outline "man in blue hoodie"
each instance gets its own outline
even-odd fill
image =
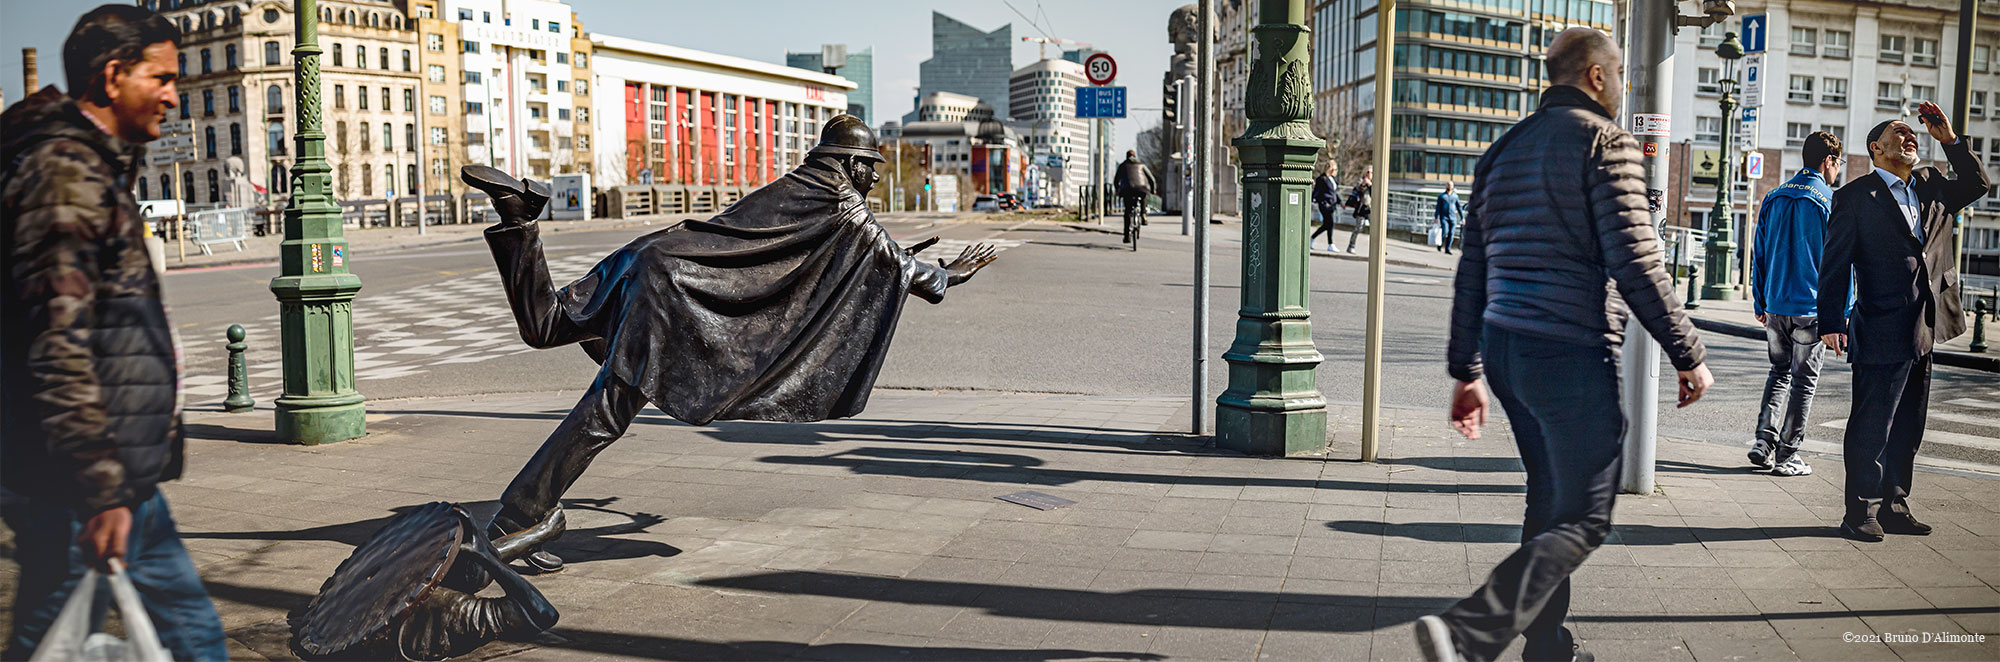
[[[1751,463],[1783,476],[1809,475],[1813,469],[1798,454],[1819,375],[1824,350],[1817,328],[1817,303],[1820,263],[1832,201],[1831,181],[1844,162],[1840,140],[1827,132],[1814,132],[1806,138],[1803,148],[1804,168],[1763,200],[1755,235],[1751,282],[1756,317],[1766,328],[1768,354],[1771,365],[1756,431],[1756,441],[1748,456]]]

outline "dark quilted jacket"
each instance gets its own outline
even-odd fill
[[[0,438],[0,478],[9,491],[90,512],[149,499],[159,481],[178,478],[182,465],[176,350],[156,275],[144,244],[144,223],[130,190],[133,171],[144,151],[97,128],[68,97],[51,87],[16,103],[0,120],[0,261]]]
[[[1544,93],[1540,108],[1507,132],[1478,162],[1463,232],[1464,248],[1456,278],[1448,361],[1451,375],[1464,382],[1483,376],[1479,344],[1485,323],[1523,334],[1582,345],[1621,346],[1628,306],[1678,370],[1689,370],[1703,362],[1704,350],[1675,295],[1663,261],[1663,250],[1647,207],[1640,152],[1633,137],[1614,123],[1604,108],[1575,87],[1555,86]]]

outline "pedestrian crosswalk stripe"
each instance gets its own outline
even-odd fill
[[[1972,407],[1981,409],[2000,410],[2000,403],[1991,402],[1983,400],[1971,398],[1962,398],[1958,399],[1945,401],[1944,404]]]

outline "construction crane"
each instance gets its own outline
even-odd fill
[[[1022,41],[1039,43],[1038,60],[1046,59],[1046,46],[1052,43],[1062,46],[1071,46],[1079,48],[1093,48],[1092,44],[1073,40],[1049,37],[1029,37],[1020,37]]]

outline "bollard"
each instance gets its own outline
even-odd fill
[[[1684,308],[1691,310],[1700,308],[1699,301],[1700,292],[1698,288],[1700,267],[1700,263],[1690,262],[1688,269],[1688,291]]]
[[[229,342],[226,346],[228,353],[228,395],[223,404],[225,412],[234,413],[249,411],[254,408],[254,401],[250,398],[245,355],[247,348],[245,341],[246,333],[242,325],[231,325],[226,331],[226,336]]]
[[[1990,310],[1987,299],[1982,297],[1975,297],[1975,303],[1972,338],[1969,348],[1972,353],[1984,353],[1987,349],[1985,334],[1985,319]]]

